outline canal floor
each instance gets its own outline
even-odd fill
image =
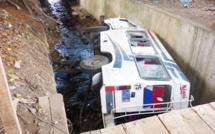
[[[57,60],[61,63],[73,63],[71,64],[66,64],[62,65],[56,64],[52,64],[55,71],[55,77],[57,88],[58,93],[60,93],[64,96],[64,100],[67,117],[73,124],[73,133],[78,133],[98,129],[103,127],[102,124],[101,111],[93,109],[90,104],[94,100],[96,99],[96,95],[91,92],[88,88],[90,82],[89,75],[85,74],[80,71],[79,62],[83,59],[92,55],[93,53],[92,49],[92,45],[82,30],[77,27],[81,25],[71,16],[70,9],[72,5],[68,5],[68,3],[63,2],[59,0],[49,0],[49,7],[51,11],[52,16],[58,21],[57,23],[61,39],[57,42],[55,46],[55,50],[59,53],[60,57],[61,58]],[[61,71],[66,70],[68,71]]]

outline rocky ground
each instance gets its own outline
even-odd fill
[[[215,0],[192,0],[192,2],[181,2],[178,0],[159,0],[159,2],[157,3],[149,1],[146,1],[145,3],[150,5],[161,9],[170,13],[172,13],[179,16],[187,19],[196,23],[199,23],[203,25],[211,28],[215,30]]]

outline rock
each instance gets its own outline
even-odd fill
[[[0,13],[0,14],[4,16],[4,18],[8,18],[9,17],[9,13],[5,10],[1,10]]]
[[[189,5],[188,4],[184,4],[183,7],[185,8],[189,8]]]
[[[15,61],[14,67],[18,69],[20,69],[21,65],[21,60],[17,61]]]
[[[34,108],[30,108],[30,110],[32,114],[36,114],[36,109]]]
[[[20,98],[22,95],[18,93],[14,94],[16,98]]]
[[[48,8],[43,8],[45,7],[42,8],[43,12],[48,12]]]
[[[77,12],[73,11],[72,14],[74,16],[78,16],[79,14]]]
[[[10,22],[8,25],[8,28],[11,28],[12,26],[12,24]]]
[[[9,89],[12,90],[16,89],[16,87],[14,86],[9,86]]]
[[[8,74],[9,77],[15,80],[19,80],[19,77],[17,75],[13,74]]]
[[[59,121],[54,121],[54,123],[55,125],[59,123]]]
[[[15,98],[12,102],[13,104],[13,108],[14,106],[15,111],[17,111],[17,105],[19,101],[19,99]]]
[[[215,8],[207,8],[209,9],[205,9],[205,11],[215,11]]]

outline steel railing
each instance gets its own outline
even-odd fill
[[[163,113],[174,110],[173,105],[175,104],[186,103],[190,104],[187,106],[192,107],[192,101],[194,101],[194,97],[192,95],[189,100],[181,101],[176,101],[172,100],[171,102],[158,103],[150,104],[146,104],[133,106],[129,106],[120,108],[116,108],[111,110],[112,118],[113,119],[122,118],[122,117],[138,115],[151,114]],[[114,113],[116,113],[116,111],[120,111],[121,114],[124,114],[119,116],[114,117]],[[133,114],[130,110],[128,113],[127,109],[131,108],[129,109],[134,108],[138,109],[137,111],[133,111]],[[160,105],[167,106],[165,107],[160,108],[156,107],[158,106]]]

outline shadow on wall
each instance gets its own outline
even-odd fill
[[[182,60],[178,54],[174,53],[175,50],[171,49],[166,41],[159,36],[157,35],[159,39],[170,54],[173,58],[180,68],[182,72],[183,72],[190,82],[191,86],[191,96],[192,94],[194,98],[194,102],[192,103],[194,106],[204,102],[206,103],[212,101],[214,101],[209,98],[205,98],[205,96],[203,100],[202,99],[204,94],[206,93],[204,89],[206,88],[205,81],[203,78],[201,78],[199,74],[192,69],[189,65],[189,64],[186,65],[183,60]]]

